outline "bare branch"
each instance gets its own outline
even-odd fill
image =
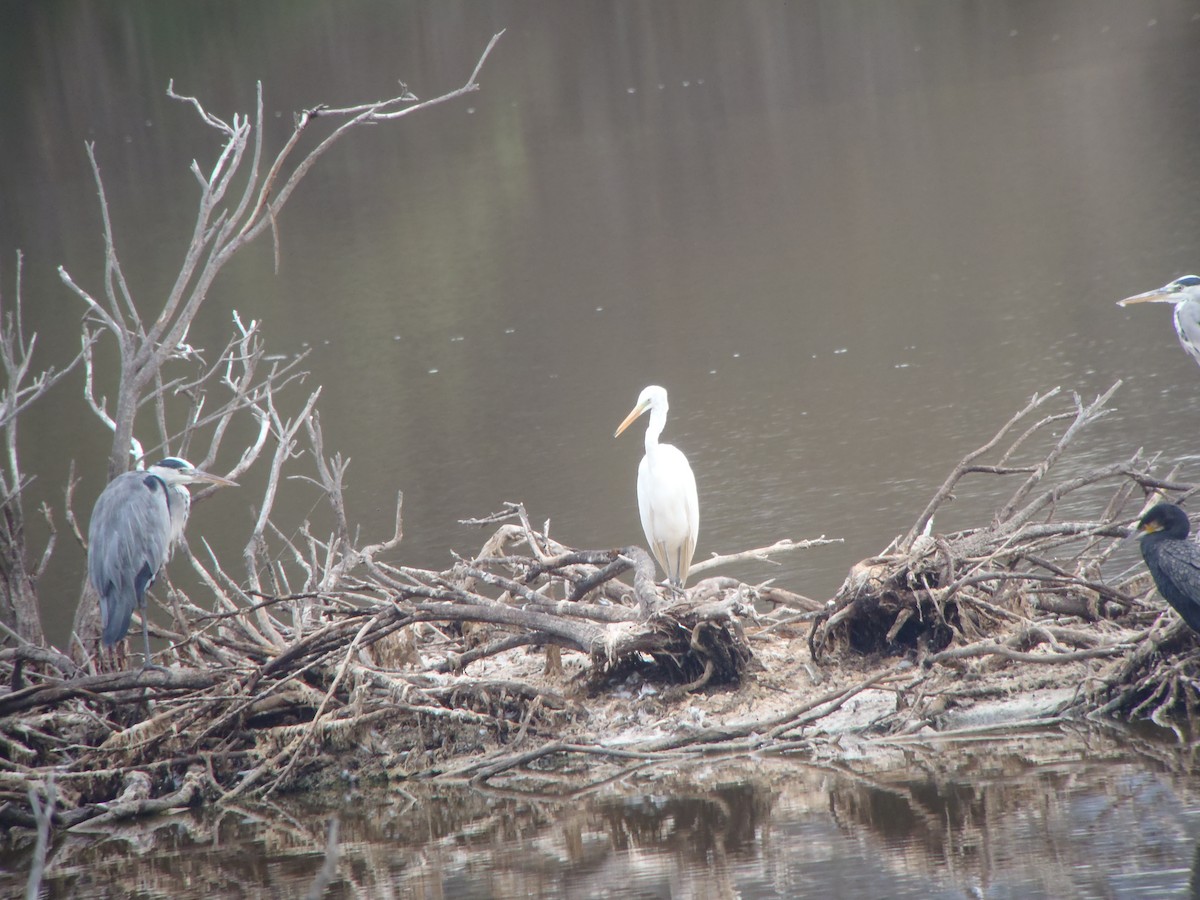
[[[1026,521],[1037,509],[1028,510],[1020,516],[1013,517],[1013,513],[1016,508],[1041,480],[1078,434],[1080,430],[1107,414],[1106,404],[1122,383],[1119,379],[1104,393],[1096,398],[1091,405],[1084,407],[1076,394],[1074,398],[1077,413],[1073,422],[1065,431],[1043,462],[1027,479],[999,512],[998,519],[1005,522],[1012,517],[1014,524],[1019,525]]]
[[[916,538],[924,532],[938,509],[952,493],[956,485],[975,460],[995,447],[1016,424],[1060,392],[1060,388],[1055,388],[1043,395],[1034,395],[1026,406],[1012,417],[990,440],[963,458],[939,489],[911,528],[899,542],[896,548],[901,552],[910,551]],[[1022,435],[1013,447],[1023,442],[1027,435]],[[1007,452],[1002,459],[1007,459]]]
[[[737,562],[752,561],[770,562],[772,556],[808,549],[813,547],[845,542],[843,538],[827,539],[822,534],[819,538],[802,540],[797,542],[787,539],[782,539],[769,546],[726,555],[714,555],[708,559],[693,564],[689,571],[694,575],[722,566]]]
[[[315,162],[335,143],[353,128],[366,124],[393,120],[455,99],[479,89],[478,74],[504,31],[494,34],[478,60],[470,78],[462,87],[427,101],[417,103],[398,110],[389,110],[390,105],[408,102],[407,93],[364,107],[355,107],[344,110],[319,109],[306,111],[297,123],[293,138],[297,138],[314,115],[353,115],[351,119],[340,126],[317,145],[296,167],[278,191],[274,192],[274,184],[282,169],[284,161],[295,146],[295,140],[290,140],[264,179],[259,200],[237,238],[252,239],[260,233],[281,206],[286,203],[292,192]],[[259,211],[264,208],[270,210],[270,217],[260,217]],[[266,198],[273,195],[274,199],[268,202]]]
[[[86,340],[80,353],[62,370],[46,369],[32,375],[37,335],[32,333],[26,338],[22,321],[22,254],[16,256],[15,295],[11,308],[6,309],[0,294],[0,365],[5,379],[0,390],[0,430],[3,436],[4,463],[0,468],[0,624],[26,641],[41,644],[43,637],[35,586],[38,575],[45,570],[55,542],[55,531],[50,520],[51,533],[39,563],[31,572],[28,567],[22,493],[28,481],[22,470],[19,454],[18,429],[22,415],[80,362],[91,345]]]

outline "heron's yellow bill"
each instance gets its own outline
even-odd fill
[[[1166,290],[1162,288],[1152,290],[1129,297],[1117,302],[1118,306],[1123,307],[1134,304],[1150,302],[1175,302],[1176,296],[1176,292]]]
[[[234,487],[240,486],[238,483],[220,476],[198,470],[194,470],[193,477],[196,481],[208,482],[219,486]]]
[[[614,438],[619,436],[625,430],[642,414],[645,412],[649,405],[649,402],[636,405],[618,427],[614,434]]]

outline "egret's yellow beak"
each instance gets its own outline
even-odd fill
[[[1117,302],[1118,306],[1123,307],[1134,304],[1150,302],[1175,302],[1177,292],[1161,288],[1152,290],[1129,297]]]
[[[219,486],[234,487],[239,486],[238,483],[220,476],[198,470],[195,470],[192,474],[193,480],[211,483]]]
[[[634,407],[618,427],[614,434],[614,438],[619,436],[625,430],[642,414],[644,413],[649,406],[649,402],[643,402]]]

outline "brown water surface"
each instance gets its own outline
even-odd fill
[[[281,271],[266,239],[225,270],[190,336],[193,345],[219,347],[233,311],[262,320],[271,350],[288,355],[309,347],[310,385],[324,385],[321,407],[328,448],[349,455],[348,514],[369,536],[390,534],[394,491],[405,491],[404,563],[439,568],[479,548],[486,535],[456,523],[519,499],[566,544],[600,548],[642,541],[633,492],[641,435],[610,436],[644,384],[663,383],[673,402],[666,436],[691,458],[702,501],[698,557],[823,534],[846,543],[730,573],[827,598],[854,562],[876,552],[911,524],[953,463],[992,434],[1032,393],[1059,385],[1090,397],[1123,378],[1114,415],[1090,434],[1070,466],[1122,459],[1140,446],[1184,460],[1181,478],[1197,478],[1193,454],[1200,428],[1200,372],[1176,344],[1165,307],[1115,308],[1114,301],[1200,267],[1196,212],[1200,177],[1200,5],[1193,1],[715,3],[9,3],[0,8],[0,292],[12,297],[13,251],[23,250],[26,312],[44,363],[63,363],[77,347],[81,304],[57,278],[59,264],[91,290],[102,290],[102,230],[83,142],[96,143],[125,272],[144,309],[154,308],[172,281],[195,214],[191,159],[210,166],[217,143],[189,108],[164,96],[168,79],[224,117],[252,111],[255,81],[262,80],[272,139],[284,137],[297,109],[390,96],[401,79],[423,98],[462,84],[492,33],[507,28],[472,97],[348,139],[318,166],[279,219]],[[20,450],[33,476],[26,509],[45,499],[57,508],[70,459],[83,474],[76,509],[83,520],[102,484],[109,435],[80,409],[80,377],[56,389],[25,422]],[[50,638],[64,643],[83,575],[83,554],[64,538],[40,590]],[[236,559],[253,523],[248,501],[224,495],[198,509],[190,528]],[[983,482],[938,518],[942,532],[981,522],[1006,487]],[[319,502],[310,487],[290,482],[277,519],[297,525]]]
[[[324,864],[329,823],[337,821],[338,867],[324,897],[499,898],[860,898],[1033,900],[1063,898],[1195,897],[1200,887],[1196,786],[1184,754],[1128,734],[1088,738],[1048,732],[974,750],[965,757],[955,748],[909,748],[906,767],[875,773],[859,762],[758,759],[751,765],[714,762],[651,784],[637,780],[568,802],[461,789],[353,790],[337,798],[281,798],[274,807],[186,812],[142,826],[60,837],[46,875],[47,896],[304,897]],[[15,897],[27,852],[0,847],[0,889]],[[1151,752],[1130,761],[1129,742]]]

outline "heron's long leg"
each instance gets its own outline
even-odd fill
[[[144,656],[143,669],[152,667],[151,658],[151,651],[149,639],[149,625],[147,611],[145,607],[140,610],[142,619],[144,644]]]

